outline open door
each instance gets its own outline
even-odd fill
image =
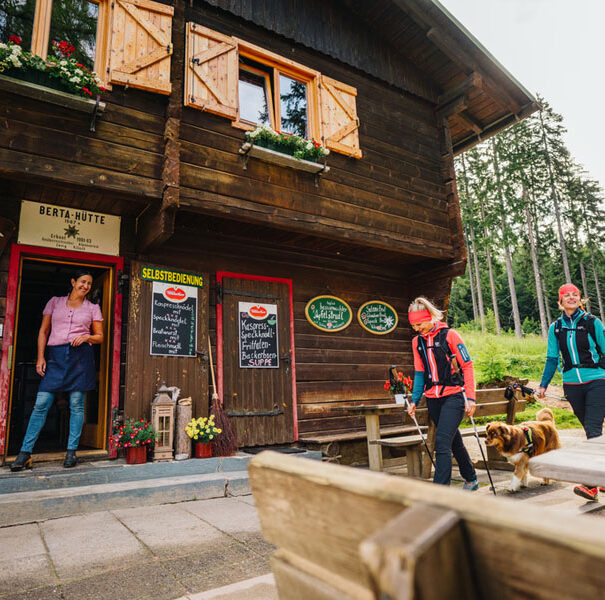
[[[217,306],[221,329],[218,333],[219,343],[219,386],[224,408],[233,423],[240,447],[281,444],[296,441],[297,435],[291,284],[290,280],[246,276],[226,273],[218,273],[220,296],[223,302]]]

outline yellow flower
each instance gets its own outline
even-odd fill
[[[209,438],[210,439],[212,440],[214,436],[212,435],[210,435]]]

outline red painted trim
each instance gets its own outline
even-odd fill
[[[70,259],[115,267],[114,288],[115,299],[114,306],[114,322],[111,376],[111,410],[119,405],[119,385],[120,367],[122,295],[117,292],[117,271],[124,268],[124,257],[61,250],[41,247],[16,244],[12,244],[10,257],[8,279],[2,350],[0,365],[0,457],[4,457],[6,450],[6,429],[8,417],[10,374],[8,367],[8,349],[13,343],[14,336],[17,293],[19,282],[19,268],[22,257]],[[111,413],[110,411],[108,426],[111,427]],[[110,456],[115,457],[117,450],[113,450]]]
[[[293,292],[292,279],[261,276],[229,272],[217,271],[216,276],[217,284],[222,284],[223,278],[230,278],[282,283],[288,285],[289,296],[290,330],[291,360],[292,398],[294,440],[298,442],[299,436],[297,409],[296,371],[294,327]],[[217,374],[219,393],[222,404],[223,400],[223,314],[222,303],[217,303],[216,307],[217,321]]]

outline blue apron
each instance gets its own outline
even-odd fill
[[[42,379],[38,391],[49,392],[90,391],[96,389],[96,373],[93,348],[90,344],[84,343],[79,346],[73,346],[69,344],[64,344],[53,346],[47,346],[46,373]]]

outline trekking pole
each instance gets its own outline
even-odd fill
[[[481,445],[478,433],[473,416],[469,415],[470,420],[473,428],[475,438],[476,438],[487,473],[490,483],[492,492],[496,495],[496,491],[491,475],[488,464],[482,445]],[[465,405],[465,409],[468,408],[468,398],[467,398],[464,386],[461,386],[461,391],[464,399]]]
[[[530,388],[518,383],[515,383],[511,386],[515,389],[520,389],[523,395],[534,395],[536,390]],[[562,401],[567,401],[565,397],[556,396],[556,395],[544,393],[545,397],[556,399]]]
[[[432,455],[422,431],[416,418],[415,415],[411,417],[416,427],[421,438],[429,458],[432,464],[434,469],[436,469],[435,463],[432,457]],[[389,378],[392,383],[397,382],[396,366],[392,365],[389,371]],[[410,403],[408,399],[408,394],[407,390],[404,385],[404,393],[403,393],[406,409],[410,409]]]

